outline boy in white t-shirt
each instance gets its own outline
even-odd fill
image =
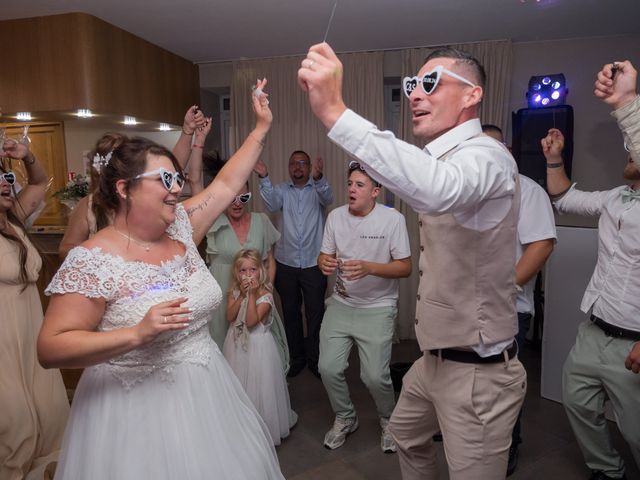
[[[354,406],[350,399],[344,373],[352,345],[357,344],[361,366],[361,377],[372,395],[376,404],[382,429],[381,447],[384,452],[396,452],[396,447],[387,429],[388,420],[396,403],[389,371],[394,323],[397,311],[398,279],[411,274],[410,246],[404,216],[395,210],[377,203],[376,199],[380,192],[380,185],[373,180],[358,162],[352,161],[349,165],[348,186],[349,204],[334,209],[327,217],[318,266],[326,276],[336,273],[335,291],[328,300],[320,332],[320,350],[319,371],[333,409],[336,415],[333,427],[325,435],[324,446],[333,450],[344,444],[347,435],[359,427]]]

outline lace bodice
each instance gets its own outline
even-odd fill
[[[206,323],[210,317],[210,311],[218,306],[222,297],[219,287],[202,260],[192,239],[191,225],[183,207],[179,204],[176,208],[176,220],[167,230],[167,234],[185,245],[187,253],[159,266],[138,261],[128,261],[95,248],[90,250],[82,247],[73,248],[46,290],[46,294],[79,293],[91,298],[103,297],[106,301],[105,313],[97,329],[102,332],[137,325],[153,305],[180,297],[189,298],[185,305],[193,309],[193,319],[185,330],[162,333],[148,344],[110,360],[100,367],[109,369],[128,389],[159,369],[163,378],[170,380],[172,367],[181,363],[207,364],[212,352],[220,353],[210,337]]]

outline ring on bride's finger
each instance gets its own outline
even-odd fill
[[[310,60],[308,63],[308,64],[307,68],[310,69],[311,69],[312,65],[315,63],[314,60]]]
[[[167,323],[167,317],[165,316],[163,316],[162,323]]]

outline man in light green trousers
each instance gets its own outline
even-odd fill
[[[592,315],[580,325],[576,342],[565,363],[563,373],[563,403],[575,435],[588,467],[592,470],[591,480],[626,479],[623,459],[612,445],[604,412],[604,400],[610,400],[619,429],[627,442],[636,462],[640,467],[640,348],[640,278],[638,274],[640,226],[640,97],[636,92],[637,72],[629,61],[607,63],[597,75],[595,94],[610,106],[621,130],[629,155],[622,175],[629,183],[606,191],[587,192],[578,190],[565,174],[562,156],[564,136],[558,129],[551,129],[541,142],[547,165],[547,181],[549,193],[558,211],[599,217],[598,231],[599,239],[597,264],[582,300],[581,310]]]
[[[336,417],[333,426],[324,437],[324,446],[333,450],[344,444],[347,435],[355,431],[359,425],[354,405],[351,401],[344,373],[348,365],[348,357],[354,342],[359,350],[361,378],[374,398],[380,419],[381,432],[381,449],[386,453],[396,452],[396,446],[387,429],[388,420],[396,404],[389,369],[398,295],[398,278],[407,277],[411,272],[410,246],[404,216],[395,210],[375,202],[381,188],[356,161],[349,163],[348,190],[348,204],[333,210],[327,218],[318,266],[325,275],[337,274],[333,296],[328,299],[320,333],[320,348],[319,371]]]

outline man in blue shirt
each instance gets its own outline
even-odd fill
[[[269,212],[282,211],[277,226],[282,235],[276,245],[274,255],[277,263],[275,285],[281,299],[285,327],[291,360],[291,364],[288,376],[297,376],[306,365],[318,377],[319,331],[324,312],[324,303],[327,280],[318,267],[316,261],[321,247],[324,225],[324,208],[333,202],[333,192],[323,175],[323,162],[319,157],[312,167],[308,153],[302,151],[293,151],[288,164],[290,180],[273,186],[268,174],[266,165],[260,160],[254,169],[260,178],[260,193]],[[308,337],[304,338],[301,310],[304,301]]]

